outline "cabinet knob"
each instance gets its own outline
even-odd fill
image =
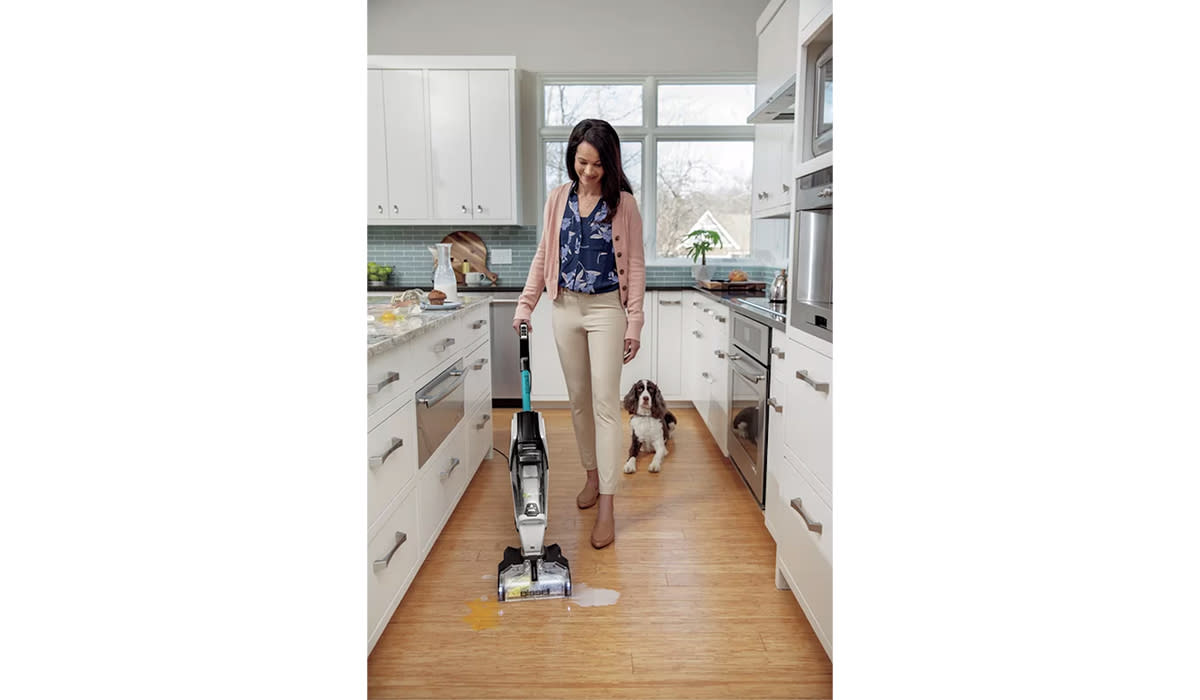
[[[483,209],[482,205],[477,205],[477,210],[479,213],[483,213],[484,210]]]
[[[767,404],[773,408],[776,412],[783,413],[783,406],[779,403],[775,397],[771,397],[767,399]]]
[[[778,347],[772,347],[769,353],[775,355],[781,359],[785,359],[785,352]]]
[[[398,214],[399,210],[398,209],[398,205],[393,205],[393,212],[397,214]]]
[[[726,353],[718,349],[713,351],[715,356],[718,358],[722,359],[726,358]]]
[[[467,205],[463,204],[465,205],[461,205],[461,212],[464,213],[468,213],[468,209]]]
[[[789,186],[785,183],[781,185],[782,187],[782,191],[785,193],[789,192],[790,190]]]
[[[382,214],[384,211],[383,205],[378,205],[378,213]]]

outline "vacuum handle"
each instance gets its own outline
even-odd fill
[[[523,321],[519,325],[518,330],[520,347],[519,354],[521,365],[521,369],[528,369],[530,353],[529,344],[529,325]]]

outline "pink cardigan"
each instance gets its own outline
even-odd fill
[[[640,333],[644,323],[643,302],[645,290],[645,269],[641,218],[633,195],[623,191],[612,224],[613,242],[620,285],[620,299],[626,311],[627,323],[625,338],[640,341]],[[568,182],[551,191],[544,211],[543,232],[522,293],[519,298],[513,319],[530,319],[544,287],[552,301],[558,296],[560,254],[559,231],[572,184]]]

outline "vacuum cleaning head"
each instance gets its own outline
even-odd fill
[[[571,580],[569,564],[566,558],[562,556],[560,547],[556,544],[545,547],[544,556],[526,558],[517,547],[506,547],[503,560],[498,566],[498,601],[503,602],[550,598],[566,598],[571,596]]]

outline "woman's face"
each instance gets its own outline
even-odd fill
[[[600,160],[600,156],[597,150],[589,142],[581,141],[577,147],[574,166],[581,185],[589,187],[599,187],[604,173]]]

